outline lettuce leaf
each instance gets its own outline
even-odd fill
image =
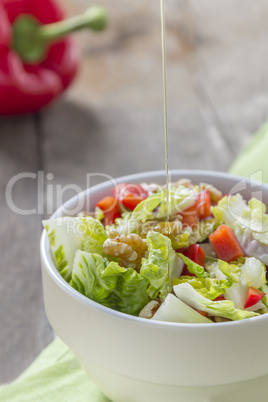
[[[213,218],[209,218],[209,219],[202,220],[197,222],[196,228],[193,229],[192,232],[189,237],[189,245],[203,242],[207,239],[209,235],[215,231],[219,225],[219,223],[217,219]]]
[[[216,219],[220,223],[224,223],[233,229],[236,236],[246,254],[257,258],[266,265],[268,265],[268,216],[266,213],[266,206],[260,201],[254,198],[251,199],[247,204],[240,194],[224,196],[219,202],[217,206],[211,208],[211,210]]]
[[[166,191],[162,190],[154,194],[141,202],[140,202],[134,210],[131,217],[131,221],[137,221],[146,222],[146,220],[153,219],[155,218],[155,214],[153,212],[160,204],[164,199],[166,196]]]
[[[231,284],[226,280],[221,280],[209,278],[198,278],[187,276],[182,276],[179,278],[175,278],[173,281],[173,286],[183,283],[189,283],[198,293],[207,298],[211,300],[213,300],[224,293],[226,289],[227,288],[231,286]]]
[[[133,315],[138,315],[144,306],[150,301],[146,291],[148,284],[148,280],[144,278],[131,268],[124,268],[120,266],[115,262],[108,262],[108,260],[97,254],[87,252],[78,250],[76,253],[70,285],[84,295],[92,300],[112,309]]]
[[[103,255],[103,244],[107,237],[108,237],[101,223],[91,217],[65,217],[57,219],[45,220],[44,219],[43,224],[47,232],[50,245],[55,261],[56,267],[63,278],[68,282],[71,278],[72,269],[76,251],[80,249],[101,254]]]
[[[226,318],[232,320],[240,320],[252,317],[258,316],[259,314],[249,311],[244,310],[236,309],[233,302],[229,300],[219,301],[212,301],[208,299],[199,293],[188,283],[183,283],[172,287],[177,297],[185,303],[189,305],[190,307],[204,311],[205,311],[213,316],[218,316]]]
[[[171,290],[171,282],[174,277],[180,275],[182,271],[183,265],[181,261],[177,256],[171,245],[171,240],[167,237],[157,232],[150,231],[148,234],[147,239],[149,253],[148,254],[148,259],[143,258],[140,273],[144,278],[147,278],[150,284],[147,291],[148,295],[153,299],[159,296],[164,299]],[[169,276],[169,269],[171,274],[171,279]]]
[[[150,196],[146,199],[137,205],[132,214],[131,220],[145,222],[148,220],[157,219],[161,220],[167,218],[167,190],[160,190],[160,191]],[[169,192],[169,216],[171,217],[194,205],[196,193],[194,189],[182,186],[177,187],[170,187]]]
[[[211,320],[205,317],[190,307],[172,294],[170,292],[167,296],[154,315],[151,319],[152,320],[169,322],[186,323],[211,323]]]
[[[195,275],[199,278],[204,278],[209,277],[209,275],[205,270],[204,268],[187,257],[180,253],[178,253],[178,255],[184,262],[186,264],[189,271],[191,273]]]
[[[177,187],[169,187],[169,216],[171,217],[181,212],[195,204],[196,197],[196,193],[194,189],[183,186]],[[163,200],[160,205],[159,210],[156,215],[157,219],[163,219],[167,218],[167,193],[165,190],[165,196]]]

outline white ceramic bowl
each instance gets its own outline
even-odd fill
[[[47,317],[57,335],[73,350],[82,366],[108,397],[115,402],[199,402],[203,401],[231,402],[261,400],[267,394],[268,356],[268,315],[253,318],[242,321],[211,324],[180,324],[151,321],[131,316],[109,309],[94,302],[80,294],[66,283],[59,274],[50,255],[48,239],[44,231],[41,241],[41,254],[43,281],[44,300]],[[185,171],[172,171],[172,181],[186,176],[196,183],[203,181],[212,184],[221,189],[224,194],[236,191],[241,192],[246,199],[251,198],[253,192],[260,188],[260,183],[253,183],[239,177],[223,173],[203,171]],[[84,207],[90,199],[93,204],[109,193],[113,186],[112,182],[106,182],[90,189],[71,199],[52,216],[61,217],[64,211],[71,209],[82,199]],[[158,171],[122,177],[116,181],[133,183],[152,182],[165,183],[165,171]],[[268,197],[268,186],[262,185],[264,199]]]

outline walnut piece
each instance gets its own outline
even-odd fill
[[[142,309],[139,315],[139,317],[147,319],[151,319],[154,315],[160,306],[160,303],[155,300],[152,300]]]
[[[135,234],[129,234],[127,235],[121,235],[114,238],[110,238],[105,241],[103,245],[103,250],[107,255],[115,257],[120,258],[120,265],[126,267],[130,267],[139,271],[141,266],[141,259],[145,257],[147,253],[147,243],[139,235]]]

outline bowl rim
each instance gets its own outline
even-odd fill
[[[144,318],[134,316],[114,310],[93,301],[80,293],[69,285],[60,274],[57,269],[49,252],[49,246],[48,237],[45,229],[43,229],[40,242],[40,251],[41,259],[46,270],[49,275],[60,288],[71,297],[82,304],[98,310],[102,313],[120,319],[133,322],[140,325],[159,326],[163,328],[175,328],[176,331],[180,328],[188,328],[204,330],[215,330],[225,328],[233,328],[238,325],[241,327],[255,324],[257,322],[263,321],[268,319],[268,313],[260,316],[248,318],[243,320],[224,322],[212,323],[180,323],[149,320]],[[183,175],[187,178],[187,175],[194,175],[200,178],[205,175],[216,178],[226,179],[231,178],[236,181],[243,180],[248,183],[258,186],[262,185],[268,189],[268,185],[264,183],[244,177],[228,173],[208,170],[180,169],[173,169],[168,172],[172,175]],[[62,204],[52,215],[49,219],[51,219],[64,216],[62,212],[64,209],[68,209],[68,206],[75,203],[81,197],[88,196],[93,189],[96,192],[110,186],[111,181],[105,181],[85,190],[74,196]],[[115,183],[121,183],[127,181],[133,181],[142,180],[146,181],[162,175],[165,177],[165,170],[151,171],[122,176],[115,179]]]

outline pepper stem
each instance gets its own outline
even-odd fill
[[[106,25],[107,21],[107,14],[104,8],[97,6],[91,6],[84,14],[80,15],[58,22],[46,25],[40,26],[39,31],[39,36],[49,41],[60,38],[66,35],[77,31],[86,28],[92,29],[96,31],[100,31],[104,29]]]
[[[13,34],[12,47],[19,55],[25,63],[32,64],[37,64],[44,60],[48,50],[49,44],[69,34],[85,28],[89,28],[96,31],[101,31],[107,26],[107,14],[104,8],[97,6],[92,6],[81,15],[77,16],[51,24],[41,25],[33,15],[20,15],[13,24]]]

